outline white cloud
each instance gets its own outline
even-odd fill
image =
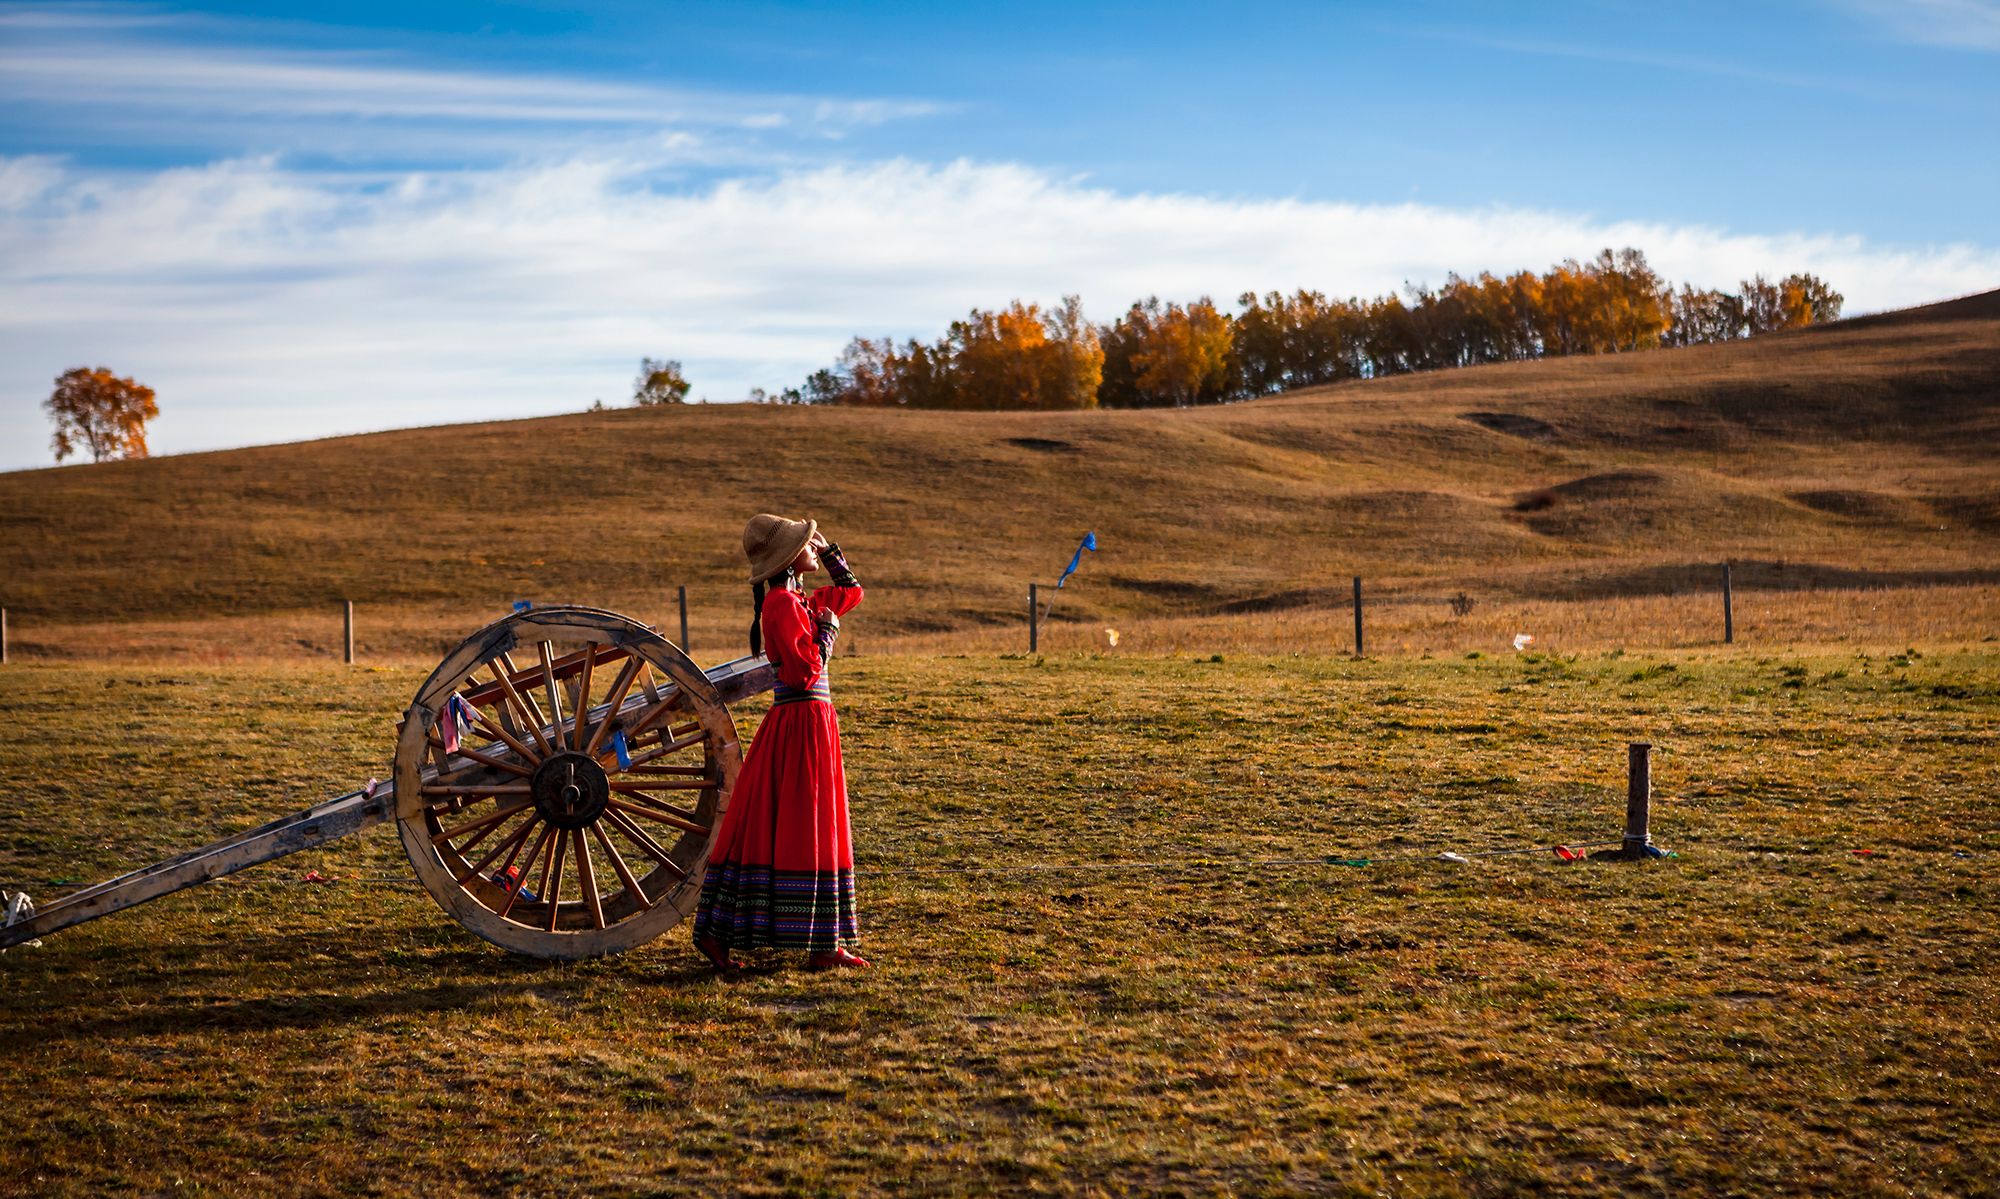
[[[841,98],[692,88],[585,76],[440,66],[385,49],[303,49],[259,43],[285,26],[154,12],[123,6],[83,6],[76,10],[0,6],[0,101],[41,126],[82,139],[144,144],[231,146],[272,145],[363,159],[419,155],[431,161],[505,160],[552,146],[574,147],[579,136],[630,138],[645,129],[763,131],[822,141],[855,129],[944,114],[950,106],[923,99]]]
[[[1884,24],[1904,40],[1920,44],[1957,49],[2000,51],[2000,4],[1990,0],[1845,0],[1847,6]]]
[[[967,308],[1078,292],[1099,319],[1146,295],[1232,299],[1243,290],[1310,286],[1338,294],[1376,294],[1457,271],[1532,269],[1608,246],[1638,245],[1669,278],[1724,287],[1749,274],[1811,270],[1847,293],[1850,313],[1905,305],[2000,286],[2000,249],[1976,246],[1880,247],[1855,236],[1739,233],[1541,210],[1345,204],[1120,193],[1010,164],[886,162],[829,166],[662,189],[662,152],[652,140],[624,153],[482,171],[341,177],[295,171],[267,158],[140,174],[89,171],[42,158],[0,162],[0,468],[47,462],[39,403],[57,372],[87,362],[134,374],[160,391],[156,452],[249,443],[377,428],[575,410],[597,397],[622,402],[640,355],[682,357],[699,393],[720,400],[797,382],[856,334],[932,335]]]

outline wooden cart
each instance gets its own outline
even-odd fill
[[[451,652],[424,683],[400,723],[391,781],[340,796],[285,818],[69,895],[36,911],[21,910],[0,933],[1,949],[393,820],[418,879],[446,911],[475,934],[517,953],[568,960],[621,952],[661,936],[693,910],[713,836],[728,803],[742,759],[729,703],[771,688],[775,672],[763,656],[740,659],[704,672],[680,649],[640,622],[599,608],[551,607],[518,612],[479,631]]]

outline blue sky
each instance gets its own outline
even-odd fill
[[[1538,268],[1612,244],[1638,244],[1669,277],[1724,287],[1755,271],[1815,270],[1866,311],[2000,286],[2000,240],[1988,215],[2000,175],[2000,3],[1978,0],[1657,6],[1634,4],[1015,5],[1002,10],[930,5],[10,4],[0,0],[0,470],[49,462],[41,401],[60,370],[87,362],[135,375],[160,391],[156,453],[391,427],[562,411],[624,399],[641,355],[681,357],[699,393],[719,402],[795,382],[856,334],[930,335],[965,308],[1078,293],[1100,319],[1147,293],[1179,298],[1301,286],[1368,295],[1457,272]]]

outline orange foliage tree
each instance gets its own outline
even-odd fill
[[[1241,314],[1231,318],[1205,298],[1186,305],[1151,299],[1135,304],[1116,322],[1091,329],[1073,296],[1053,313],[1016,302],[1001,312],[974,311],[934,345],[856,339],[835,370],[816,372],[801,394],[809,402],[979,408],[1056,408],[1090,406],[1175,406],[1253,397],[1289,388],[1460,366],[1577,354],[1611,353],[1730,340],[1839,318],[1843,297],[1811,274],[1743,281],[1737,293],[1670,286],[1635,248],[1605,249],[1585,263],[1569,259],[1540,274],[1525,269],[1505,277],[1448,275],[1441,289],[1406,285],[1404,295],[1334,300],[1317,291],[1241,295]]]
[[[51,445],[59,463],[81,448],[89,450],[94,461],[148,456],[145,425],[159,414],[154,391],[130,378],[117,378],[108,368],[76,368],[56,378],[54,391],[44,405],[56,425]]]
[[[873,406],[972,409],[1053,409],[1095,407],[1104,358],[1096,330],[1083,316],[1080,299],[1070,295],[1054,311],[1017,301],[1000,311],[974,310],[951,326],[944,338],[929,346],[912,339],[899,348],[892,339],[857,338],[848,345],[834,373],[820,372],[810,379],[803,395],[813,401]]]
[[[1117,322],[1099,331],[1105,355],[1105,385],[1099,401],[1107,405],[1138,406],[1183,406],[1220,400],[1227,395],[1232,371],[1234,337],[1233,322],[1206,297],[1187,305],[1170,303],[1163,306],[1156,297],[1134,305]]]

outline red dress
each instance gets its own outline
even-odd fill
[[[823,953],[858,942],[847,798],[837,718],[831,700],[821,643],[815,639],[815,614],[826,610],[842,616],[859,604],[864,594],[858,586],[824,585],[805,597],[788,586],[771,591],[762,603],[761,626],[766,651],[779,677],[773,705],[756,732],[711,852],[692,932],[695,939],[712,938],[725,949],[767,946]]]

